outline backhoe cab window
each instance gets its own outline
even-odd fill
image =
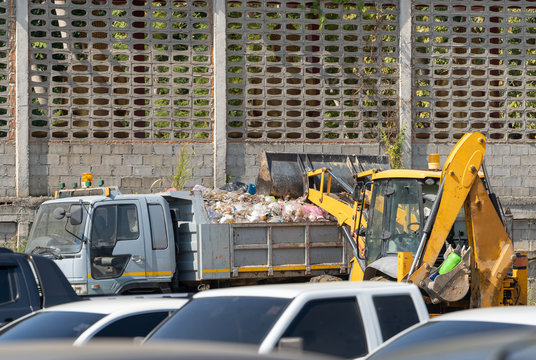
[[[93,216],[91,235],[91,250],[92,272],[93,278],[97,279],[118,277],[123,273],[124,269],[128,262],[130,255],[121,255],[113,254],[113,251],[118,241],[131,240],[139,239],[139,228],[137,210],[136,205],[105,205],[96,207]]]
[[[421,215],[422,209],[420,189],[420,183],[414,179],[395,179],[376,182],[373,188],[371,208],[372,208],[367,236],[368,262],[372,262],[388,253],[407,252],[415,253],[418,247],[422,231],[421,226],[422,220]]]

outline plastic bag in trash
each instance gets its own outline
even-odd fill
[[[228,183],[221,187],[220,186],[220,190],[224,190],[227,191],[232,192],[236,191],[247,192],[248,188],[248,185],[244,183],[240,182],[230,182],[232,183]]]
[[[304,211],[309,215],[307,216],[310,221],[322,220],[327,218],[327,212],[320,208],[314,205],[307,204],[303,206]]]

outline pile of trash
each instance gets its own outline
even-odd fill
[[[266,196],[248,192],[248,185],[229,186],[219,189],[211,189],[200,185],[196,185],[192,188],[192,192],[200,192],[204,200],[209,219],[213,223],[248,223],[271,222],[305,222],[336,221],[335,218],[322,209],[312,204],[306,202],[304,198],[282,200],[271,196]]]

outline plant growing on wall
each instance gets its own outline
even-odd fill
[[[386,149],[385,155],[389,155],[392,169],[398,169],[403,168],[403,159],[402,144],[405,139],[405,128],[402,127],[399,132],[395,126],[385,127],[377,126],[378,131],[380,132],[381,143]]]
[[[187,147],[183,146],[180,151],[177,157],[177,162],[174,168],[173,167],[167,177],[163,177],[156,180],[151,184],[151,189],[158,184],[162,184],[168,182],[171,188],[175,190],[183,190],[186,183],[192,176],[193,170],[193,166],[192,161],[195,154],[193,150],[188,149]]]

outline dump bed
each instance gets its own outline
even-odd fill
[[[185,223],[180,227],[178,265],[180,270],[179,282],[187,282],[205,280],[222,280],[292,278],[325,274],[338,275],[347,273],[349,256],[337,223],[322,223],[254,223],[232,224],[201,224],[197,226],[191,223]]]

